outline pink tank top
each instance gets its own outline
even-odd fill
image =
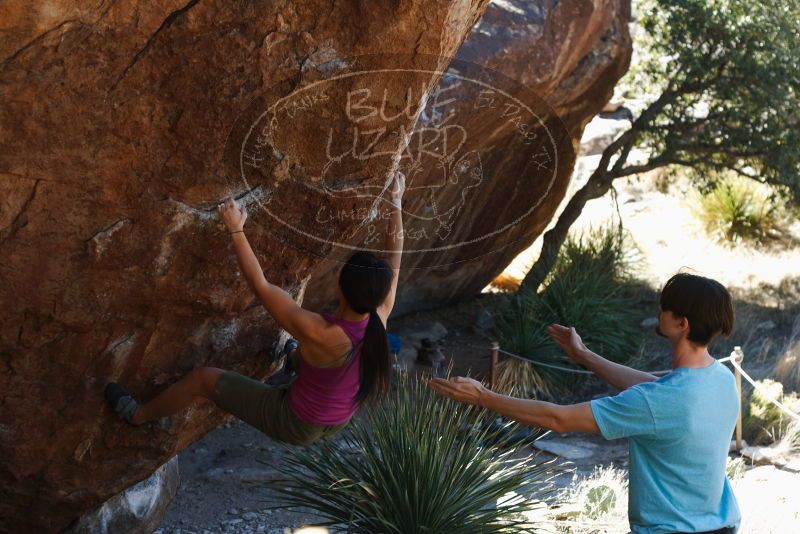
[[[289,406],[298,418],[307,423],[319,425],[336,425],[347,421],[359,409],[355,400],[360,384],[361,343],[370,317],[360,321],[350,321],[341,319],[329,314],[321,314],[327,321],[339,325],[349,337],[354,349],[346,363],[337,367],[315,367],[301,359],[298,376],[290,387],[289,398]]]

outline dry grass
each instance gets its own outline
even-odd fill
[[[716,357],[728,357],[736,346],[741,346],[745,356],[745,365],[751,367],[755,365],[762,365],[769,361],[773,362],[778,350],[774,337],[767,335],[765,330],[762,326],[765,320],[764,315],[752,306],[739,304],[736,310],[736,329],[730,337],[717,339],[712,346],[712,351]]]
[[[730,246],[745,242],[757,245],[773,244],[781,241],[786,242],[790,238],[787,213],[780,201],[776,198],[776,189],[739,176],[727,176],[720,180],[708,191],[698,194],[692,204],[698,217],[702,221],[710,236],[718,242]]]
[[[553,392],[549,386],[550,382],[539,373],[535,371],[534,365],[514,358],[505,358],[498,363],[496,383],[494,387],[495,391],[507,395],[534,399],[539,397],[552,398]]]
[[[800,314],[798,314],[794,321],[790,335],[787,343],[775,366],[774,375],[777,380],[781,382],[788,391],[794,391],[800,393]]]
[[[780,455],[786,457],[800,453],[800,423],[795,422],[785,425],[780,431],[781,434],[774,446]]]

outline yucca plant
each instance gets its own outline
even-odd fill
[[[553,374],[545,372],[547,370],[523,360],[512,358],[507,358],[498,362],[495,390],[501,393],[515,397],[532,398],[544,398],[553,399],[557,390],[554,386]]]
[[[281,470],[285,478],[277,484],[277,490],[285,505],[310,509],[321,517],[323,525],[340,532],[401,534],[457,532],[466,534],[536,532],[523,513],[535,508],[538,500],[553,490],[551,480],[560,471],[552,462],[538,461],[522,442],[513,442],[504,437],[514,433],[500,432],[495,426],[481,423],[488,418],[484,410],[437,396],[425,383],[402,375],[390,398],[351,424],[339,440],[326,440],[310,448],[291,451]]]
[[[708,190],[700,194],[695,203],[697,213],[710,234],[721,243],[734,244],[745,242],[760,244],[778,241],[786,235],[785,226],[785,213],[780,204],[768,190],[768,186],[757,184],[752,180],[734,176],[727,176],[717,182]]]
[[[545,282],[544,288],[539,294],[525,288],[507,299],[498,312],[495,332],[503,349],[527,358],[565,367],[576,368],[547,336],[545,329],[549,324],[558,323],[576,327],[587,346],[606,357],[619,362],[627,362],[636,355],[638,328],[634,307],[635,299],[632,283],[638,260],[635,249],[618,229],[608,226],[569,238],[561,250],[555,267]],[[549,397],[583,385],[586,375],[571,374],[514,360],[506,359],[499,365],[498,386],[502,391],[536,397]]]
[[[559,526],[571,534],[616,533],[628,532],[627,507],[628,481],[625,471],[617,469],[613,466],[596,468],[593,472],[583,477],[574,476],[572,484],[561,493],[561,501],[564,518]]]

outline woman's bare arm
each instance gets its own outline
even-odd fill
[[[220,209],[224,222],[231,236],[238,263],[248,283],[264,306],[278,324],[294,337],[299,338],[315,337],[315,332],[320,332],[326,325],[324,319],[319,315],[304,309],[292,298],[290,294],[281,288],[268,282],[258,261],[246,237],[243,229],[247,216],[246,210],[233,199],[229,199]]]
[[[388,253],[388,261],[392,269],[393,275],[392,283],[387,297],[378,309],[378,313],[385,325],[394,305],[400,270],[404,238],[403,231],[402,208],[402,197],[405,190],[405,177],[398,171],[395,176],[391,194],[392,211],[387,230],[385,249]]]

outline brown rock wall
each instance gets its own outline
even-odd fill
[[[300,298],[305,280],[321,259],[276,238],[259,204],[276,184],[254,183],[250,192],[232,176],[226,151],[243,111],[265,95],[284,95],[321,75],[317,66],[333,59],[384,53],[452,55],[485,7],[485,0],[364,2],[270,1],[226,2],[214,0],[33,3],[13,0],[0,5],[0,448],[0,532],[53,532],[66,526],[77,516],[145,477],[182,448],[222,422],[220,411],[200,406],[161,424],[134,429],[120,423],[104,406],[101,393],[106,380],[119,380],[144,399],[197,365],[215,365],[263,377],[280,330],[253,297],[237,270],[230,246],[213,209],[216,202],[237,193],[253,209],[247,231],[269,279]],[[364,168],[374,180],[389,169],[377,160]],[[310,197],[292,197],[298,214],[311,211]],[[346,234],[356,223],[340,220],[330,228]],[[397,84],[386,84],[392,99],[399,97]]]

